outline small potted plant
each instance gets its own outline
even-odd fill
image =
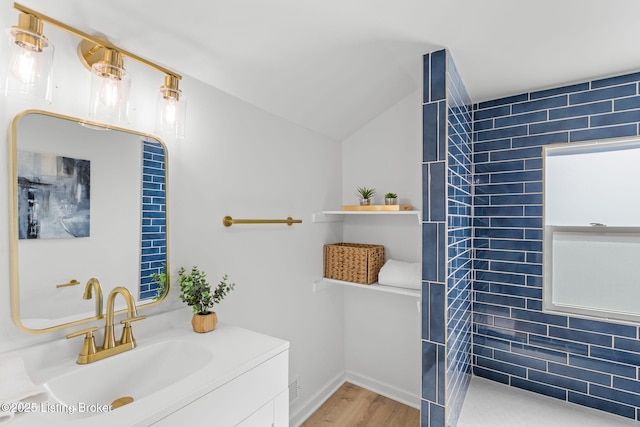
[[[180,299],[188,305],[192,307],[193,312],[192,325],[195,332],[204,333],[215,329],[218,320],[216,313],[210,310],[216,303],[220,303],[229,292],[234,289],[236,283],[228,283],[228,276],[225,274],[217,286],[213,289],[206,279],[206,274],[194,266],[189,274],[182,266],[178,272],[179,276],[178,281],[181,290]]]
[[[397,197],[398,197],[396,193],[395,193],[390,192],[385,194],[385,205],[396,205],[397,203]]]
[[[375,196],[375,189],[371,188],[363,187],[358,187],[357,190],[357,194],[359,195],[360,199],[360,205],[363,206],[367,206],[371,204],[371,200],[373,196],[374,194]]]

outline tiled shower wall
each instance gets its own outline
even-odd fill
[[[422,427],[445,427],[445,378],[446,362],[445,358],[446,318],[445,306],[446,302],[446,162],[447,155],[446,142],[446,117],[447,113],[446,90],[446,52],[442,50],[424,56],[423,133],[423,231],[422,314],[422,384],[421,423]]]
[[[453,62],[447,52],[442,50],[424,56],[423,139],[423,278],[422,305],[423,309],[422,336],[423,365],[421,422],[423,427],[442,427],[456,423],[470,379],[471,345],[471,315],[472,233],[471,214],[472,204],[471,165],[472,119],[469,98]]]
[[[448,160],[447,171],[447,191],[448,195],[447,210],[447,310],[447,378],[446,403],[447,425],[455,426],[462,407],[471,376],[471,345],[472,323],[471,307],[473,263],[472,250],[472,180],[472,108],[470,99],[451,56],[448,55],[447,86],[448,114],[447,119]]]
[[[475,262],[473,342],[474,374],[510,385],[640,420],[640,343],[637,326],[546,314],[542,312],[542,249],[543,179],[541,147],[548,144],[638,135],[640,119],[639,73],[598,80],[481,103],[474,108],[474,164],[475,168],[474,233]]]
[[[423,118],[423,353],[422,425],[432,427],[455,425],[468,383],[469,356],[468,283],[473,277],[473,369],[475,374],[518,387],[640,420],[640,336],[637,326],[542,313],[542,170],[541,147],[547,144],[640,135],[640,73],[598,80],[486,102],[474,106],[472,125],[474,130],[473,162],[468,162],[468,99],[453,63],[445,50],[425,55]],[[468,226],[472,192],[469,170],[474,167],[473,228]],[[474,269],[469,269],[468,259],[472,246],[475,251]],[[471,230],[474,236],[472,245],[468,244]]]

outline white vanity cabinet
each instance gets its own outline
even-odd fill
[[[178,425],[208,425],[224,427],[240,426],[245,427],[285,427],[289,426],[288,395],[288,349],[256,366],[252,369],[236,377],[185,406],[170,414],[153,425],[172,427]]]
[[[134,349],[88,365],[76,364],[78,347],[66,340],[58,340],[0,355],[0,359],[18,357],[23,359],[27,373],[35,384],[42,384],[46,394],[46,406],[38,405],[31,410],[16,414],[10,425],[30,427],[47,425],[82,426],[124,426],[131,427],[200,425],[220,427],[289,427],[288,375],[289,343],[284,340],[220,322],[214,331],[204,334],[193,333],[190,323],[191,311],[180,309],[147,318],[136,331],[138,346]],[[80,411],[80,404],[107,406],[118,396],[133,397],[133,402],[118,408],[106,411]]]

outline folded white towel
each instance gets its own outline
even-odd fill
[[[46,391],[42,386],[34,384],[27,373],[22,359],[18,357],[13,357],[0,360],[0,403],[14,403],[42,393],[46,393]],[[10,422],[14,416],[13,412],[8,411],[0,412],[0,424],[4,424]]]
[[[382,285],[406,288],[419,290],[421,287],[421,263],[411,263],[388,259],[381,269],[378,276],[378,283]]]

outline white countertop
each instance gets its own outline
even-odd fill
[[[109,412],[85,418],[65,418],[65,414],[48,413],[17,414],[10,426],[25,426],[58,425],[64,421],[64,425],[92,425],[145,426],[160,419],[288,349],[290,345],[287,341],[244,329],[220,323],[214,331],[203,334],[193,333],[190,322],[191,314],[188,310],[181,309],[151,317],[133,325],[137,348],[104,360],[120,358],[126,363],[126,354],[156,343],[176,341],[177,345],[181,342],[189,341],[211,349],[213,357],[203,368],[148,396],[138,399],[130,404]],[[36,384],[44,383],[49,379],[91,365],[79,365],[75,362],[82,343],[82,337],[71,340],[62,340],[0,355],[0,358],[15,356],[23,358],[28,374]],[[98,330],[98,337],[102,337],[102,331]],[[120,329],[119,324],[116,328],[116,336]],[[183,362],[188,365],[189,360]]]

